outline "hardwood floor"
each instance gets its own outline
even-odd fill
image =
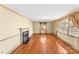
[[[57,36],[51,35],[33,35],[28,44],[23,44],[11,53],[14,54],[78,54],[78,52],[70,47],[70,46],[63,41],[56,37]]]

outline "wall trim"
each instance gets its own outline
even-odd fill
[[[18,34],[11,36],[0,40],[0,42],[4,41],[9,39],[20,35],[21,34]]]

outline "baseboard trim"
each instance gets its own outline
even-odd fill
[[[52,33],[35,33],[32,35],[42,35],[40,34],[45,35],[55,35]]]
[[[20,44],[10,50],[6,53],[4,54],[11,54],[11,52],[12,52],[18,47],[22,45]]]

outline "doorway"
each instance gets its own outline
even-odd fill
[[[40,22],[40,34],[47,34],[47,22]]]

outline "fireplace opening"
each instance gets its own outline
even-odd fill
[[[27,44],[29,41],[29,31],[26,31],[22,33],[23,41],[22,40],[23,44]]]

